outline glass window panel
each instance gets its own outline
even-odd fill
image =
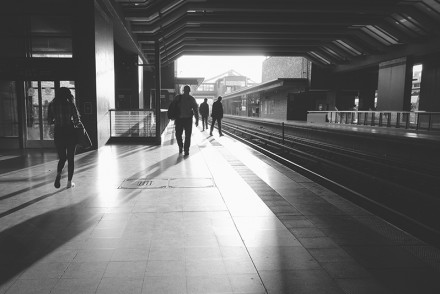
[[[26,89],[26,132],[28,140],[40,140],[40,122],[39,99],[38,82],[32,81],[30,85]]]
[[[71,17],[53,17],[46,15],[42,16],[31,16],[31,41],[32,45],[31,50],[31,56],[34,57],[59,58],[72,58],[72,38]]]
[[[48,106],[49,104],[53,99],[55,95],[55,90],[54,86],[55,86],[53,81],[42,81],[41,84],[41,92],[42,100],[41,104],[42,108],[42,114],[43,136],[43,140],[51,140],[49,133],[50,127],[47,120],[48,116]]]
[[[0,137],[18,137],[18,115],[17,100],[16,85],[14,81],[0,81]]]
[[[72,58],[72,38],[64,38],[42,37],[32,37],[32,57],[42,57],[65,58]]]

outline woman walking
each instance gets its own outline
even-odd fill
[[[68,162],[68,176],[67,189],[76,186],[72,181],[74,170],[74,157],[76,149],[76,141],[74,125],[78,124],[80,120],[78,110],[73,101],[73,97],[69,89],[65,87],[61,87],[57,91],[54,98],[50,103],[48,107],[48,119],[49,125],[54,124],[54,141],[57,151],[59,157],[59,161],[57,167],[57,173],[54,185],[56,189],[60,187],[61,174],[66,161]]]

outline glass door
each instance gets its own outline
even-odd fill
[[[53,139],[49,136],[50,127],[47,120],[48,106],[55,96],[55,90],[60,87],[67,87],[71,89],[72,94],[75,94],[74,83],[73,81],[27,81],[25,86],[26,94],[26,121],[25,144],[26,148],[53,148],[54,146]]]

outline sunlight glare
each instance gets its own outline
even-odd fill
[[[232,69],[245,76],[251,79],[255,82],[260,83],[262,79],[262,62],[267,58],[264,56],[181,56],[177,61],[177,77],[204,77],[205,79],[209,79],[228,71]]]
[[[112,146],[103,146],[99,151],[97,166],[96,188],[99,192],[99,198],[103,205],[111,207],[115,205],[117,194],[117,189],[115,189],[120,180],[118,176],[120,173],[118,161],[116,154],[113,154]]]

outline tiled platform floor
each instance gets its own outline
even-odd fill
[[[108,146],[76,157],[75,189],[53,188],[56,161],[50,160],[38,165],[18,167],[13,171],[0,174],[0,293],[274,293],[440,293],[440,250],[429,246],[345,200],[334,193],[236,142],[227,137],[209,137],[195,128],[189,158],[178,154],[173,134],[173,126],[168,126],[162,146]],[[11,165],[6,158],[0,165]]]

